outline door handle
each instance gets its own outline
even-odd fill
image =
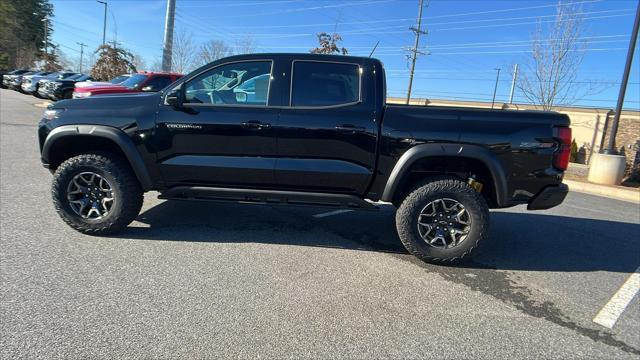
[[[271,127],[271,124],[267,123],[263,123],[259,121],[250,121],[246,122],[241,122],[241,127],[248,129],[255,129],[259,130],[263,129],[267,129]]]
[[[337,126],[334,128],[339,131],[353,133],[363,132],[366,130],[365,127],[360,127],[349,124],[345,124]]]

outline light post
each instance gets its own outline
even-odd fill
[[[99,4],[100,3],[104,5],[104,11],[103,30],[103,36],[102,45],[105,45],[106,43],[106,31],[107,13],[107,3],[106,1],[96,0]]]

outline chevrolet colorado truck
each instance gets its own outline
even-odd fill
[[[97,96],[57,102],[46,110],[38,130],[42,164],[53,172],[52,196],[56,211],[70,227],[87,234],[105,234],[122,230],[139,215],[145,191],[158,191],[162,199],[184,199],[343,207],[352,209],[375,210],[379,201],[391,203],[397,208],[395,217],[398,236],[409,252],[427,262],[456,261],[468,256],[488,235],[489,209],[526,204],[529,210],[548,209],[561,203],[569,190],[562,182],[570,152],[571,131],[568,116],[552,112],[495,110],[429,106],[386,105],[385,72],[380,60],[359,57],[303,54],[250,54],[222,59],[201,67],[157,93]]]

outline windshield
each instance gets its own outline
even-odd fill
[[[113,84],[117,84],[121,83],[130,77],[129,75],[120,75],[110,80],[109,82]]]
[[[71,76],[70,76],[65,79],[73,80],[76,80],[82,77],[84,75],[82,74],[76,74]]]
[[[130,89],[135,89],[147,79],[147,76],[142,74],[135,74],[128,79],[118,84],[124,86]]]

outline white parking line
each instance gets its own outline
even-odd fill
[[[611,329],[629,304],[640,289],[640,266],[629,277],[608,302],[599,312],[592,321],[598,324]]]
[[[326,217],[340,214],[350,212],[354,211],[353,210],[345,209],[340,209],[342,210],[337,210],[324,213],[316,214],[312,216],[315,218],[322,218]]]

